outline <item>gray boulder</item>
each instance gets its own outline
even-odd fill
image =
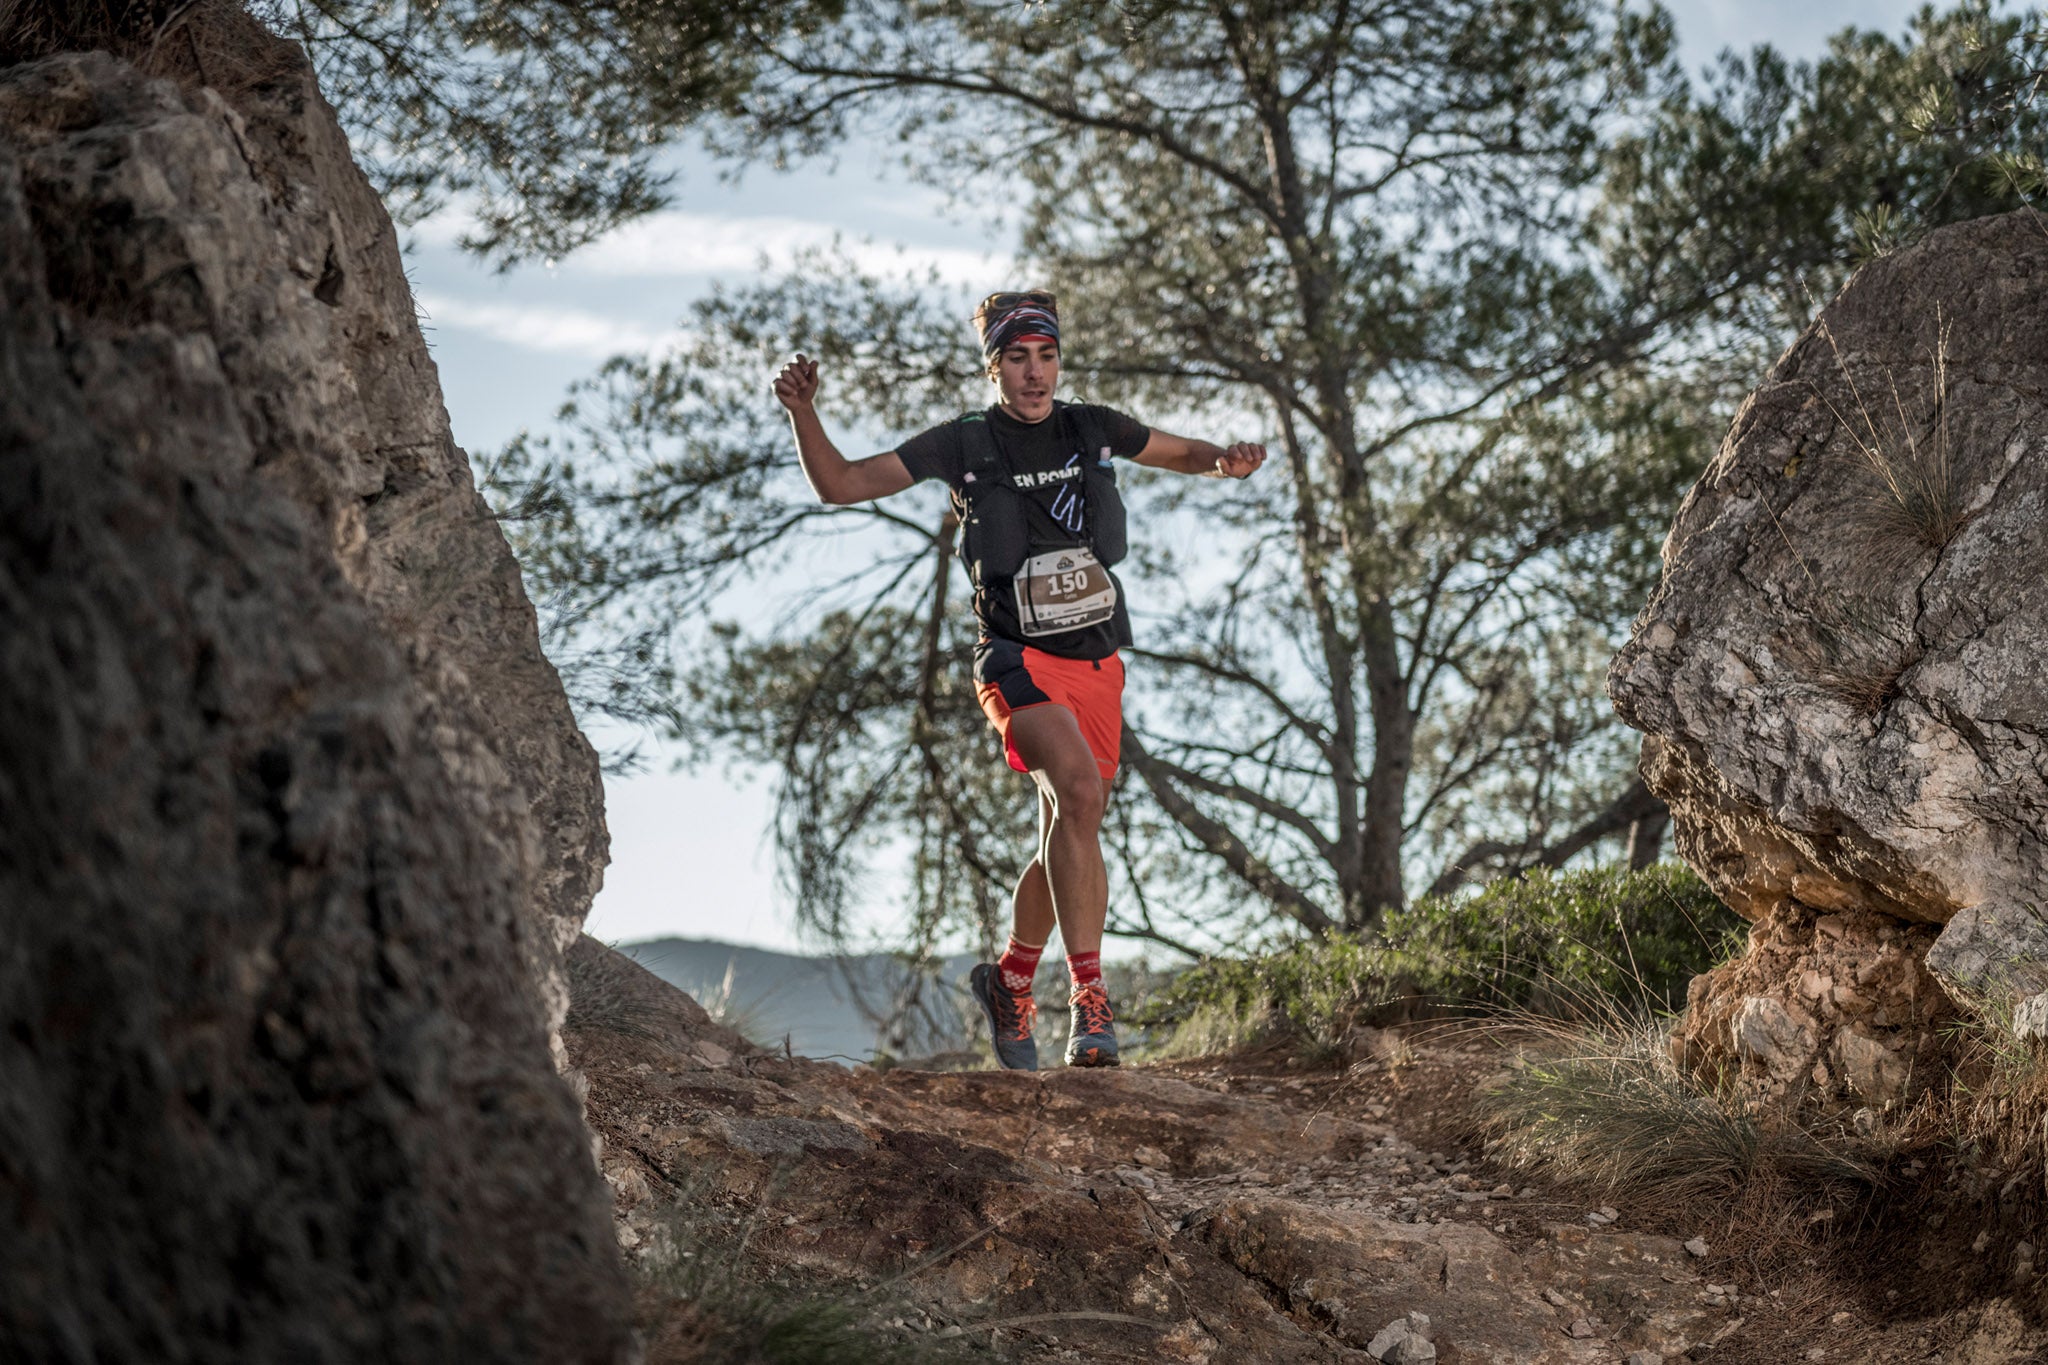
[[[1664,550],[1664,578],[1611,669],[1608,688],[1622,717],[1645,734],[1643,774],[1671,808],[1678,850],[1733,908],[1812,951],[1787,955],[1782,980],[1745,983],[1746,992],[1781,997],[1815,1047],[1868,1078],[1904,1074],[1871,1051],[1944,1008],[1914,994],[1914,972],[1886,969],[1899,989],[1882,995],[1830,968],[1830,936],[1814,926],[1831,914],[1871,961],[1910,939],[1950,992],[2018,1000],[2048,987],[2048,925],[2040,911],[2048,864],[2048,585],[2040,566],[2048,519],[2048,217],[2024,212],[1952,226],[1860,270],[1743,403],[1720,453],[1684,502]],[[1747,1018],[1748,1043],[1786,1033],[1770,1010],[1734,1007],[1721,1015]]]
[[[14,1358],[56,1361],[617,1361],[631,1350],[626,1288],[577,1104],[549,1049],[567,1002],[560,961],[594,890],[605,850],[595,764],[544,661],[513,563],[450,438],[391,230],[295,50],[250,29],[235,36],[271,73],[234,97],[150,80],[106,54],[66,55],[0,71],[0,908],[0,1337]]]
[[[1438,1359],[1438,1351],[1428,1337],[1429,1318],[1422,1313],[1411,1312],[1404,1317],[1390,1322],[1373,1336],[1367,1347],[1367,1354],[1384,1365],[1428,1365]]]

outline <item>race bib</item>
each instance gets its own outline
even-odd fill
[[[1071,547],[1029,557],[1014,577],[1018,619],[1025,637],[1040,637],[1098,624],[1112,619],[1116,602],[1116,588],[1107,571],[1088,547]]]

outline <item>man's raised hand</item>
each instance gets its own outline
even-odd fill
[[[1215,468],[1218,474],[1228,477],[1240,479],[1248,477],[1262,465],[1266,457],[1265,446],[1255,443],[1238,443],[1230,446],[1218,457]]]
[[[778,402],[792,413],[810,407],[819,388],[819,364],[800,353],[792,361],[785,365],[773,382],[773,389]]]

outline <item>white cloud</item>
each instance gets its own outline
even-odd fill
[[[953,246],[915,245],[843,237],[828,224],[787,217],[732,217],[673,210],[653,214],[624,226],[562,261],[562,271],[609,277],[704,276],[752,273],[765,257],[772,265],[784,265],[801,250],[835,246],[863,270],[886,274],[934,269],[948,281],[974,284],[996,270],[996,253]]]
[[[418,297],[428,327],[450,327],[480,333],[501,342],[543,352],[603,358],[622,353],[651,351],[671,341],[675,335],[671,330],[582,310],[467,300],[439,293],[422,293]]]
[[[863,270],[886,276],[935,270],[943,281],[979,287],[1003,271],[1004,256],[992,249],[979,250],[955,245],[914,244],[845,235],[830,223],[788,216],[724,215],[668,209],[637,219],[568,255],[554,266],[561,274],[605,278],[703,278],[754,274],[765,257],[772,267],[786,265],[800,250],[835,246]],[[458,203],[410,228],[411,239],[420,245],[452,249],[461,235],[475,226],[474,215]]]
[[[401,240],[407,244],[451,249],[456,247],[461,236],[478,226],[478,219],[460,199],[439,211],[401,230]]]

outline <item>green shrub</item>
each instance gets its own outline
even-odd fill
[[[1498,881],[1463,899],[1424,899],[1386,919],[1386,941],[1426,961],[1419,981],[1424,993],[1451,1002],[1530,1010],[1539,1014],[1575,1016],[1589,1003],[1604,1018],[1606,1002],[1621,1001],[1653,1011],[1681,1008],[1691,978],[1733,954],[1744,926],[1685,864],[1666,863],[1632,874],[1619,866],[1559,874],[1545,869]]]
[[[1643,1014],[1681,1007],[1690,978],[1725,958],[1736,947],[1741,923],[1690,870],[1675,862],[1632,873],[1616,868],[1558,873],[1542,870],[1498,881],[1466,896],[1422,899],[1387,916],[1378,933],[1312,938],[1244,958],[1214,959],[1190,969],[1151,999],[1138,1023],[1174,1029],[1165,1050],[1182,1053],[1215,1050],[1264,1037],[1287,1037],[1312,1048],[1333,1045],[1358,1023],[1445,1013],[1523,1012],[1565,1018],[1610,1016],[1618,1003]]]

